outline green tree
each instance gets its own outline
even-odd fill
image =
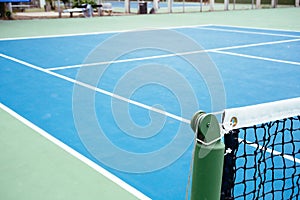
[[[0,18],[3,19],[5,18],[5,3],[1,2],[0,5]]]
[[[95,1],[93,0],[73,0],[73,6],[76,7],[77,7],[83,4],[89,4],[93,6],[96,5]]]
[[[55,10],[55,5],[54,0],[46,0],[46,4],[50,6],[51,10]]]

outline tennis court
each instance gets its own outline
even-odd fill
[[[7,37],[0,40],[0,53],[1,73],[0,90],[1,108],[15,117],[67,152],[82,161],[85,165],[80,167],[94,168],[89,173],[103,174],[106,178],[103,187],[111,187],[102,194],[112,195],[121,194],[121,198],[162,199],[186,199],[190,194],[190,186],[191,166],[195,137],[189,123],[194,113],[199,110],[207,112],[217,112],[227,109],[300,97],[300,31],[271,28],[261,28],[206,23],[199,25],[182,25],[160,28],[142,27],[138,29],[112,30],[62,34],[36,35],[20,37]],[[13,199],[11,187],[18,181],[11,181],[1,193],[6,197]],[[298,124],[294,138],[297,142],[300,137]],[[299,163],[294,179],[299,182]],[[1,186],[13,175],[9,175],[1,180]],[[5,147],[1,154],[9,164],[9,156],[4,154]],[[298,152],[300,148],[299,143],[295,142],[294,151]],[[51,165],[51,159],[40,161],[46,165]],[[1,173],[9,172],[4,163]],[[5,138],[3,132],[3,144],[11,144]],[[299,186],[295,186],[293,193],[299,193]],[[283,198],[288,199],[291,194],[287,192]],[[8,115],[2,118],[12,121]],[[23,151],[21,147],[15,147],[17,151]],[[97,191],[95,184],[90,190]],[[23,126],[17,122],[12,122],[17,126]],[[6,138],[18,140],[12,136]],[[73,171],[73,176],[80,172]],[[9,174],[15,174],[18,168],[14,172]]]

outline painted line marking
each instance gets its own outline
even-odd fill
[[[40,71],[53,76],[84,87],[95,91],[112,97],[135,105],[144,108],[164,115],[184,123],[190,123],[190,120],[183,118],[178,116],[156,108],[136,101],[131,100],[113,93],[107,91],[90,85],[70,78],[45,69],[26,62],[0,53],[0,57],[10,60],[23,65],[30,68]],[[12,116],[14,116],[21,121],[26,124],[30,124],[31,127],[36,131],[71,154],[81,160],[88,165],[108,178],[137,197],[141,199],[151,199],[134,188],[112,174],[76,151],[52,136],[16,113]],[[5,108],[5,106],[0,103],[1,107],[6,110],[10,110],[9,108]],[[13,113],[13,111],[10,112]]]
[[[155,30],[166,30],[171,29],[190,28],[194,28],[204,26],[212,26],[209,24],[205,24],[207,25],[197,25],[183,26],[165,27],[159,27],[147,28],[133,29],[121,30],[111,31],[93,32],[82,33],[66,34],[53,35],[37,36],[24,37],[8,38],[0,38],[0,41],[22,40],[33,39],[38,39],[62,37],[84,36],[94,35],[109,34],[115,34],[127,32],[137,32]]]
[[[118,185],[138,198],[144,200],[148,200],[152,199],[148,197],[130,185],[111,173],[97,164],[87,158],[64,143],[54,137],[28,120],[21,116],[17,113],[1,103],[0,104],[0,108],[2,109],[21,122],[30,128],[61,148],[73,156],[86,164],[90,167],[98,172],[110,180]]]
[[[281,63],[295,65],[300,65],[300,62],[289,61],[276,59],[269,58],[257,56],[248,55],[244,54],[235,53],[223,51],[213,51],[211,52],[217,53],[230,55],[235,56],[244,57],[254,59],[269,61]]]
[[[36,36],[8,38],[0,38],[0,41],[20,40],[33,39],[53,38],[58,37],[63,37],[84,36],[92,35],[107,34],[114,34],[126,32],[154,30],[161,29],[163,30],[170,29],[194,28],[199,29],[201,28],[210,30],[221,31],[236,32],[254,34],[254,32],[248,31],[226,30],[222,29],[222,27],[243,28],[254,29],[263,30],[278,31],[293,32],[298,33],[298,31],[290,30],[273,29],[261,28],[250,27],[238,26],[218,25],[212,24],[205,24],[203,25],[197,25],[183,26],[163,27],[157,27],[145,29],[134,29],[120,30],[112,31],[92,32],[83,33],[65,34],[52,35]],[[268,33],[260,32],[256,32],[256,34],[265,35],[275,36],[296,37],[300,37],[300,36],[296,36],[285,34]],[[221,28],[209,28],[209,26],[218,26]]]
[[[230,50],[234,49],[243,48],[254,47],[267,45],[280,44],[285,43],[296,42],[300,41],[300,37],[299,39],[282,40],[267,42],[257,43],[242,45],[240,45],[229,47],[218,48],[209,50],[209,51],[213,51]]]
[[[235,28],[244,29],[259,30],[275,31],[280,32],[278,31],[283,32],[288,32],[299,33],[300,35],[300,31],[294,30],[284,29],[268,28],[251,27],[243,26],[226,25],[222,25],[212,24],[209,26],[217,26],[221,28],[224,27]]]
[[[209,30],[223,32],[239,33],[248,34],[261,35],[270,36],[287,37],[296,38],[300,38],[300,34],[299,36],[295,35],[284,34],[272,33],[261,32],[253,31],[237,30],[233,30],[218,28],[201,27],[197,28],[198,29],[205,30]]]
[[[143,108],[162,114],[166,116],[182,122],[190,124],[190,120],[181,117],[171,113],[156,108],[136,101],[123,97],[113,93],[97,87],[88,84],[71,78],[65,76],[34,65],[18,59],[5,55],[0,53],[0,57],[2,57],[15,62],[31,68],[48,74],[59,78],[78,85],[103,94],[112,97]]]
[[[101,65],[109,64],[122,63],[138,61],[141,61],[155,59],[165,58],[179,56],[187,55],[191,54],[202,53],[206,52],[205,50],[202,50],[198,51],[188,52],[182,53],[168,54],[151,56],[138,58],[124,59],[111,61],[107,61],[92,63],[78,64],[80,65],[63,66],[59,67],[47,68],[47,70],[52,71],[67,69],[78,68],[83,67],[87,67]]]
[[[284,158],[293,162],[299,163],[300,165],[300,159],[289,155],[284,154],[276,150],[264,147],[258,144],[255,144],[252,142],[238,138],[238,141],[241,142],[245,143],[250,146],[256,149],[261,149],[259,150],[265,151],[271,154],[276,155],[282,156]]]
[[[126,59],[120,60],[108,61],[93,63],[88,63],[76,65],[49,68],[46,70],[52,71],[59,70],[76,68],[92,66],[107,64],[120,63],[131,62],[136,61],[140,61],[154,59],[164,58],[171,57],[188,55],[195,54],[210,52],[217,52],[221,51],[228,50],[243,48],[254,47],[268,45],[279,44],[300,41],[300,38],[296,38],[298,39],[283,40],[267,42],[257,43],[242,45],[233,46],[217,48],[205,50],[194,51],[178,53],[159,55],[151,56],[139,58]],[[276,60],[275,58],[274,61]],[[285,61],[288,62],[290,61]]]

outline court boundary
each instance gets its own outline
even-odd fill
[[[184,118],[168,112],[156,108],[152,106],[147,105],[121,96],[105,90],[88,84],[68,77],[52,71],[37,66],[21,60],[7,55],[3,54],[0,53],[0,57],[21,64],[25,66],[39,71],[47,74],[75,84],[79,85],[88,89],[90,89],[100,93],[126,102],[155,112],[185,123],[190,123],[190,120]]]
[[[230,52],[226,52],[226,50],[236,49],[241,48],[253,47],[266,45],[279,44],[292,42],[296,42],[300,41],[300,35],[299,38],[295,39],[287,40],[280,40],[268,42],[254,43],[250,44],[233,46],[216,48],[204,50],[195,51],[178,53],[168,54],[138,58],[126,59],[123,60],[107,61],[96,63],[92,63],[80,64],[65,66],[56,67],[48,68],[44,68],[50,71],[54,71],[68,69],[76,68],[93,66],[107,64],[122,63],[136,61],[155,59],[164,58],[169,57],[186,55],[190,54],[205,53],[211,52],[215,53],[224,54],[230,54],[234,56],[245,57],[256,59],[264,60],[283,63],[296,65],[300,65],[300,63],[298,62],[288,61],[276,59],[266,58],[257,56],[253,56],[244,54],[239,54]]]
[[[90,85],[60,74],[52,71],[54,71],[59,69],[72,68],[72,66],[69,66],[57,68],[42,68],[16,58],[0,53],[0,57],[16,62],[23,65],[37,70],[59,78],[67,81],[84,87],[90,89],[95,90],[95,91],[132,104],[164,115],[185,123],[190,123],[190,120],[184,118],[173,114],[142,103],[128,99],[108,91]],[[298,41],[300,41],[300,38],[297,37],[297,39],[284,40],[280,40],[268,42],[254,43],[245,45],[241,45],[225,47],[211,49],[192,52],[187,52],[157,56],[142,58],[136,58],[139,60],[158,58],[164,57],[177,56],[188,54],[207,52],[223,53],[224,54],[228,53],[222,50],[234,49],[238,48],[258,46],[273,44],[277,44]],[[296,62],[290,62],[287,64],[294,64],[299,65],[300,63]],[[202,27],[200,26],[185,26],[188,27]],[[128,61],[132,61],[137,59],[128,59]],[[75,65],[76,68],[82,65]],[[279,61],[287,63],[289,61]],[[238,55],[243,56],[245,57],[249,55]],[[143,29],[141,31],[145,31],[148,29]],[[257,60],[261,58],[255,57]],[[106,62],[112,63],[112,61],[108,61]],[[261,60],[268,60],[268,58],[264,58],[266,59]],[[117,62],[122,62],[122,59],[121,61],[115,61]],[[207,24],[202,26],[208,26]],[[91,65],[96,65],[92,63]],[[267,29],[262,29],[265,30]],[[95,63],[98,64],[100,63]]]
[[[144,194],[118,177],[108,171],[86,157],[76,151],[75,150],[53,136],[47,132],[31,122],[11,109],[5,105],[1,103],[0,104],[0,108],[31,129],[62,149],[71,155],[84,163],[110,180],[118,185],[125,190],[132,194],[136,197],[140,199],[146,200],[150,200],[151,199]]]
[[[102,169],[109,173],[112,177],[116,177],[118,179],[117,182],[123,182],[125,184],[124,189],[128,187],[130,188],[133,186],[128,185],[128,184],[109,172],[104,169],[99,165],[98,165],[85,157],[70,147],[59,140],[58,140],[46,132],[17,113],[12,110],[1,103],[0,104],[0,109],[4,110],[26,125],[27,126],[34,130],[40,134],[44,137],[52,142],[69,153],[73,156],[77,158],[98,172],[102,174],[101,172],[100,172],[96,169],[94,167]],[[208,52],[227,54],[236,54],[234,53],[222,51],[221,47],[217,49],[213,50],[208,50]],[[35,39],[36,38],[62,37],[76,36],[85,35],[85,34],[74,34],[76,35],[71,35],[65,36],[67,35],[57,36],[36,37],[32,37]],[[61,145],[65,146],[73,151],[75,151],[72,153],[70,152],[55,142],[54,142],[50,139],[47,137],[50,136],[59,142],[57,143],[62,143]],[[246,57],[247,56],[251,58],[266,60],[262,58],[264,57],[253,56],[249,56],[244,54],[237,54],[236,56]],[[116,31],[108,32],[110,31],[106,32],[96,33],[86,34],[88,35],[100,34],[113,33],[117,33],[126,32],[128,31]],[[50,71],[54,69],[48,69],[40,68],[44,70],[41,70],[36,68],[37,70],[48,73],[49,74],[54,76],[56,76],[50,73],[52,73],[56,74],[57,73],[53,72]],[[295,41],[300,41],[300,39],[293,39],[291,40],[282,40],[283,44],[286,41],[286,42]],[[3,105],[5,107],[12,112],[16,114],[14,115],[13,115],[5,109],[3,109]],[[281,62],[281,60],[273,59],[269,59],[269,61]],[[291,64],[300,65],[300,63],[298,62],[291,62],[287,64]],[[18,60],[22,62],[17,62],[24,65],[25,62],[21,60]],[[27,122],[36,128],[33,128],[27,124],[26,124]],[[77,154],[84,158],[79,158],[75,155]],[[150,199],[149,197],[145,196],[145,198],[140,198],[143,199]],[[84,161],[85,160],[92,163],[89,164]],[[189,27],[200,27],[198,26],[186,26]],[[75,82],[71,81],[75,84],[78,84],[75,79]],[[262,30],[272,30],[270,29],[263,29],[262,27]],[[0,56],[3,57],[2,55],[6,56],[5,55],[0,53]],[[111,97],[115,97],[117,96],[113,94]],[[28,64],[32,66],[34,66],[33,64],[27,63]],[[132,31],[139,31],[139,30],[129,30]],[[285,63],[290,61],[283,61]],[[49,136],[46,136],[42,135],[45,134]],[[15,41],[15,38],[11,39]],[[1,38],[0,41],[4,41]],[[107,176],[103,174],[104,176],[108,178]],[[300,36],[293,36],[296,37],[300,37]],[[25,38],[28,39],[33,39],[31,38]],[[58,74],[60,76],[64,76],[59,74]],[[65,77],[69,79],[71,78],[67,77]],[[118,98],[123,98],[119,96]],[[293,31],[296,32],[300,32],[298,31]],[[140,31],[144,31],[145,30],[141,30]],[[285,30],[281,30],[279,31],[283,31]],[[164,114],[166,113],[162,113],[160,114]],[[130,102],[128,103],[131,103],[131,99]],[[132,189],[136,190],[135,188]],[[126,191],[128,191],[127,188]],[[136,192],[139,193],[139,191]],[[255,29],[257,28],[252,28]],[[155,30],[157,29],[152,29]],[[276,40],[275,43],[276,45]]]
[[[37,36],[22,37],[10,38],[0,38],[0,41],[21,40],[34,39],[52,38],[59,37],[69,37],[80,36],[97,35],[106,34],[123,33],[136,31],[139,32],[153,30],[164,30],[180,28],[191,28],[205,26],[210,26],[213,24],[206,24],[204,25],[199,25],[181,26],[165,27],[149,28],[131,29],[124,30],[108,31],[93,32],[81,33],[67,34],[55,35]]]
[[[216,26],[223,27],[242,28],[247,29],[266,30],[274,31],[293,32],[300,33],[300,31],[286,29],[282,29],[262,28],[257,27],[237,26],[230,25],[210,24],[204,24],[202,25],[196,25],[180,26],[160,27],[154,28],[156,27],[150,28],[145,28],[129,29],[125,30],[105,31],[94,32],[78,33],[63,34],[55,35],[50,35],[36,36],[20,37],[4,38],[0,38],[0,41],[20,40],[35,39],[51,38],[60,37],[64,37],[83,36],[93,35],[104,34],[123,33],[125,32],[140,31],[159,30],[173,29],[182,28],[194,28],[199,27]],[[300,37],[300,36],[296,36],[286,35],[284,36],[295,37]]]

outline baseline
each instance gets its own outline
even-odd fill
[[[272,36],[278,36],[287,37],[296,38],[300,38],[300,35],[281,34],[277,33],[270,33],[264,32],[252,31],[238,30],[234,30],[218,28],[202,27],[201,27],[197,29],[199,29],[208,30],[224,32],[240,33],[247,34],[261,35]],[[267,29],[261,29],[262,31],[265,30],[269,30]],[[241,27],[234,27],[237,28],[243,28]],[[242,27],[246,29],[248,28],[246,27]],[[273,30],[271,31],[275,31],[277,30]],[[253,29],[255,29],[254,27]]]

